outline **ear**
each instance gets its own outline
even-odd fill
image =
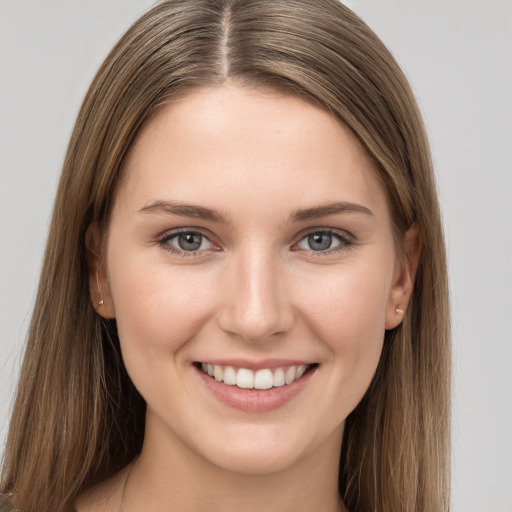
[[[96,223],[92,223],[86,231],[85,242],[87,254],[89,277],[89,285],[90,297],[93,308],[98,314],[104,318],[109,319],[115,318],[115,311],[110,291],[107,272],[102,253],[102,236],[99,227]]]
[[[397,260],[396,268],[393,285],[390,294],[386,312],[385,327],[388,330],[393,329],[399,325],[402,321],[404,316],[412,294],[415,277],[418,267],[421,251],[421,234],[417,224],[413,224],[405,234],[404,245],[404,253],[403,257]]]

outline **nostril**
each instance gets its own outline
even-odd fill
[[[245,308],[240,304],[227,311],[223,311],[219,318],[219,327],[225,332],[249,342],[258,342],[273,341],[279,336],[289,331],[293,323],[293,316],[290,312],[284,311],[286,307],[275,304],[270,307],[268,304],[266,308]]]

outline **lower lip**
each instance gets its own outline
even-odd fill
[[[303,390],[316,370],[316,366],[307,371],[301,378],[288,385],[272,388],[268,390],[244,389],[224,384],[207,375],[198,368],[194,366],[195,371],[197,372],[207,388],[217,399],[233,408],[249,412],[259,412],[270,411],[283,406],[290,401]]]

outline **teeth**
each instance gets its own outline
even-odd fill
[[[274,373],[273,378],[273,383],[274,387],[280,387],[285,385],[285,374],[283,369],[282,368],[278,368]]]
[[[295,378],[298,379],[305,373],[306,369],[306,365],[300,365],[297,369]]]
[[[219,365],[214,365],[214,378],[218,381],[222,381],[223,379],[223,371],[222,367],[218,366]]]
[[[240,388],[246,389],[250,389],[254,387],[254,374],[251,370],[240,368],[237,373],[237,378],[236,385]]]
[[[257,371],[254,377],[254,388],[263,390],[265,389],[269,389],[273,387],[273,375],[270,369],[263,369]]]
[[[202,363],[201,370],[206,374],[218,381],[231,386],[236,386],[243,389],[252,389],[265,390],[290,384],[302,377],[308,368],[308,365],[291,366],[286,368],[266,369],[261,369],[255,372],[251,370],[243,368],[237,369],[231,366],[224,367],[219,365],[214,365]]]
[[[287,385],[291,383],[295,380],[296,374],[296,367],[293,367],[293,366],[287,369],[285,377],[285,382]]]
[[[230,385],[236,385],[237,383],[237,373],[236,371],[233,367],[229,366],[225,367],[224,371],[223,380],[225,384]]]

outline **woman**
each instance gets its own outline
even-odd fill
[[[40,511],[167,510],[299,510],[402,511],[449,510],[449,323],[444,244],[427,141],[410,88],[390,53],[362,21],[335,0],[222,1],[174,0],[157,5],[131,27],[104,62],[86,96],[71,139],[56,200],[45,259],[3,465],[1,486],[6,510]]]

